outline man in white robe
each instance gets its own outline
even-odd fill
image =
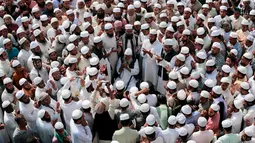
[[[30,56],[31,56],[32,52],[31,53],[30,48],[29,41],[24,37],[20,39],[19,42],[19,43],[21,47],[21,49],[18,55],[18,58],[17,56],[19,63],[20,61],[21,66],[26,67],[24,68],[28,69],[27,61]]]
[[[49,77],[48,70],[47,71],[46,67],[43,66],[41,58],[39,56],[35,56],[32,58],[34,67],[32,69],[29,75],[30,78],[33,82],[36,77],[41,77],[45,83],[48,81]]]
[[[13,71],[14,71],[11,67],[10,61],[8,59],[8,55],[6,51],[5,52],[4,48],[0,48],[0,69],[2,69],[5,73],[7,77],[11,77],[13,73]]]
[[[142,69],[142,75],[143,81],[151,82],[155,87],[156,88],[158,78],[157,74],[158,72],[158,65],[156,64],[155,55],[160,55],[163,48],[163,46],[157,39],[157,32],[155,29],[151,29],[149,39],[145,40],[143,43],[141,53],[142,58],[143,56]]]

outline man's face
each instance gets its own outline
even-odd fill
[[[234,16],[236,19],[239,18],[240,14],[240,12],[236,11],[234,12]]]
[[[172,46],[170,45],[164,45],[164,49],[166,53],[170,53],[168,52],[172,51]]]
[[[53,10],[53,4],[49,2],[49,3],[46,4],[46,8],[49,10]]]
[[[82,1],[81,0],[78,4],[78,9],[83,9],[85,7],[85,3]]]
[[[30,98],[28,96],[24,95],[23,95],[20,100],[22,102],[26,104],[28,104],[30,102]]]
[[[114,13],[113,14],[115,19],[117,19],[121,18],[122,14],[121,12],[116,12]]]
[[[57,56],[56,52],[53,52],[49,55],[51,60],[57,60]]]
[[[215,115],[215,111],[213,109],[209,108],[208,113],[209,117],[213,117]]]
[[[206,15],[208,14],[209,10],[208,8],[203,8],[202,11],[203,14]]]
[[[184,11],[184,19],[189,19],[191,14],[189,11]]]
[[[227,11],[225,10],[220,10],[220,13],[221,17],[225,17],[227,13]]]
[[[224,83],[221,84],[221,88],[224,90],[226,90],[228,88],[229,84],[224,82]]]
[[[114,32],[113,28],[109,28],[111,29],[105,30],[107,35],[110,37],[113,37],[114,33]]]
[[[4,45],[5,49],[7,50],[11,50],[12,48],[12,44],[13,43],[9,42],[5,44]]]
[[[210,66],[206,66],[206,73],[210,73],[209,74],[213,72],[215,68]]]
[[[37,60],[33,61],[33,64],[36,69],[41,69],[42,67],[42,61],[40,60]]]
[[[212,55],[216,56],[220,51],[220,49],[216,47],[212,47],[212,51],[211,49]]]
[[[151,43],[155,42],[155,41],[157,37],[157,35],[151,34],[150,33],[149,38]]]
[[[8,55],[5,50],[2,54],[1,56],[0,54],[0,58],[2,61],[6,61],[4,60],[8,59]]]
[[[36,11],[38,12],[34,12],[33,15],[36,19],[40,19],[40,11]]]
[[[180,33],[182,33],[184,31],[185,27],[186,26],[182,25],[178,27],[179,34]]]
[[[168,38],[172,39],[174,34],[175,33],[167,30],[165,34],[166,36],[166,38]]]
[[[7,37],[8,35],[8,30],[7,29],[3,29],[1,32],[4,37]]]
[[[189,38],[190,37],[186,35],[182,35],[182,41],[187,41]]]
[[[81,39],[84,44],[88,44],[89,42],[89,37],[82,37]]]
[[[129,9],[127,12],[129,16],[133,16],[135,13],[135,9]]]
[[[51,99],[49,95],[46,96],[48,97],[45,97],[42,101],[43,104],[45,105],[49,105],[51,103]]]
[[[248,31],[248,25],[242,25],[242,30],[243,32]]]
[[[146,23],[150,24],[152,22],[152,18],[147,18],[145,19]]]
[[[250,63],[250,60],[246,59],[248,58],[242,57],[241,60],[241,65],[246,66]]]
[[[75,17],[73,13],[71,14],[70,14],[67,16],[70,21],[74,21],[74,19]]]
[[[10,89],[8,90],[12,90],[14,87],[12,82],[5,84],[5,88]]]
[[[182,14],[184,11],[184,6],[177,6],[177,8],[180,14]]]
[[[243,1],[244,7],[246,8],[250,7],[250,1]]]
[[[235,38],[230,37],[229,40],[229,41],[232,45],[236,45],[235,44],[237,41],[237,39]]]
[[[10,25],[12,23],[12,19],[9,17],[8,17],[4,19],[4,23],[7,25]]]

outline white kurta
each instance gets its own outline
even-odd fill
[[[7,58],[5,61],[1,61],[0,59],[0,69],[2,69],[5,73],[7,77],[11,77],[13,73],[13,69],[11,67],[10,62]]]
[[[179,134],[176,129],[172,129],[168,128],[167,129],[162,131],[163,137],[165,141],[165,143],[176,143],[177,138],[178,140]]]
[[[155,86],[157,85],[158,75],[158,66],[154,57],[150,57],[147,53],[146,55],[141,49],[141,55],[143,58],[142,66],[142,70],[143,80],[145,81],[149,81]],[[143,42],[142,49],[150,50],[153,54],[158,55],[162,54],[160,53],[163,47],[163,45],[157,40],[152,44],[151,44],[149,39],[148,39]]]
[[[29,75],[31,80],[34,81],[35,78],[39,76],[40,77],[42,78],[45,83],[47,83],[48,79],[49,79],[49,75],[47,69],[43,67],[42,68],[41,70],[38,70],[34,68],[33,67]]]
[[[31,56],[32,52],[30,51],[31,50],[27,51],[23,49],[21,49],[18,55],[18,57],[17,57],[21,65],[24,66],[28,71],[28,68],[27,61],[30,56]]]
[[[36,122],[37,127],[38,131],[38,134],[42,142],[43,143],[48,143],[52,142],[52,138],[54,137],[54,128],[51,123],[51,122],[42,121],[41,118],[38,118]]]
[[[80,124],[75,124],[72,118],[70,122],[71,132],[71,138],[73,143],[92,143],[92,134],[90,129],[88,125],[86,126],[85,127]]]
[[[11,138],[12,142],[14,142],[13,134],[17,126],[17,124],[14,118],[15,118],[15,116],[13,112],[11,113],[4,112],[4,122],[6,130],[10,138]]]
[[[57,104],[55,100],[53,100],[50,96],[50,100],[51,100],[49,105],[50,107],[42,105],[41,104],[41,109],[43,109],[48,112],[51,117],[51,120],[56,120],[57,118],[59,122],[60,120],[60,115],[57,111],[57,105],[56,107]]]
[[[232,113],[230,120],[231,118],[232,124],[232,133],[240,133],[241,129],[241,127],[243,119],[243,113],[240,111],[236,112],[232,112],[231,115]]]

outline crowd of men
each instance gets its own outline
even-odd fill
[[[169,143],[255,143],[255,42],[255,6],[253,0],[133,0],[16,0],[5,0],[0,2],[0,143]]]

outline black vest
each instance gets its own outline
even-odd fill
[[[170,62],[172,58],[176,55],[178,54],[173,50],[170,52],[166,54],[165,55],[162,49],[161,54],[161,56],[165,61]],[[163,77],[161,78],[165,81],[169,80],[168,74],[166,69],[161,66],[159,66],[158,75],[158,76]],[[161,75],[162,73],[162,68],[163,70],[163,75]]]

